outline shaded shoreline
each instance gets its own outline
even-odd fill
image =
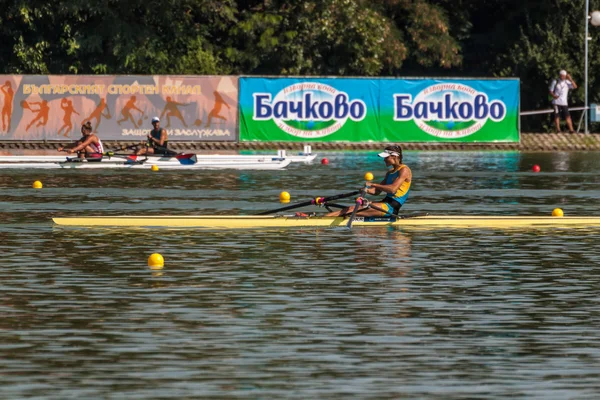
[[[461,151],[482,150],[557,151],[595,151],[600,150],[600,135],[592,134],[587,134],[522,133],[520,143],[400,143],[405,150],[456,150]],[[296,142],[172,142],[168,145],[175,150],[219,151],[260,150],[302,150],[304,146],[308,144],[312,146],[313,151],[336,150],[372,150],[381,148],[383,143],[317,142],[312,143]],[[71,142],[69,141],[60,142],[34,141],[0,141],[0,151],[7,151],[16,150],[21,151],[52,150]],[[108,141],[103,141],[105,148],[110,149],[134,144],[139,142],[127,141]]]

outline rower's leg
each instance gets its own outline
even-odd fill
[[[148,148],[146,147],[142,147],[138,149],[135,154],[138,155],[145,155],[147,151]]]
[[[352,213],[354,206],[350,206],[337,211],[331,212],[326,214],[325,216],[328,217],[336,217],[341,216]]]
[[[102,154],[96,151],[96,149],[95,149],[90,146],[86,146],[85,148],[80,154],[84,156],[89,161],[100,161],[102,158]]]
[[[386,217],[390,217],[395,215],[395,210],[386,203],[378,202],[376,203],[371,203],[369,206],[372,210],[379,213],[377,216]]]
[[[376,217],[380,217],[385,215],[386,214],[378,210],[368,207],[369,208],[359,209],[359,210],[356,215],[359,216]],[[381,203],[374,203],[376,205]]]
[[[355,215],[362,216],[383,216],[387,213],[368,207],[364,208],[360,208]],[[326,214],[327,217],[331,217],[346,216],[351,215],[353,211],[355,206],[350,206],[341,210],[333,212]],[[382,203],[372,203],[376,206],[380,207]]]

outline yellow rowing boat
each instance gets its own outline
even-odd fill
[[[52,218],[56,225],[73,226],[132,227],[148,227],[219,228],[231,229],[250,228],[314,227],[337,227],[346,226],[348,219],[339,217],[310,216],[306,217],[269,215],[253,216],[235,216],[215,215],[197,216],[189,215],[187,216],[88,216],[61,218]],[[406,227],[472,228],[506,228],[529,227],[571,227],[600,226],[600,217],[584,216],[559,217],[543,216],[445,216],[426,215],[402,218],[364,217],[356,217],[352,226],[365,227],[385,226]]]

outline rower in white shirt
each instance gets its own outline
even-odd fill
[[[81,128],[82,138],[67,146],[58,148],[58,151],[64,151],[68,153],[78,153],[78,158],[85,158],[89,161],[101,161],[103,156],[104,150],[101,140],[93,133],[91,124],[88,120]]]

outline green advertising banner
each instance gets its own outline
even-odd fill
[[[380,103],[381,123],[381,140],[388,142],[519,142],[519,83],[518,79],[496,80],[475,80],[453,79],[436,80],[424,79],[380,79],[381,97]]]
[[[519,83],[518,79],[488,80],[444,79],[360,79],[338,78],[240,78],[240,141],[400,142],[519,142]]]
[[[378,141],[380,136],[379,111],[379,82],[371,79],[299,78],[240,78],[240,141],[349,141],[353,142]]]

